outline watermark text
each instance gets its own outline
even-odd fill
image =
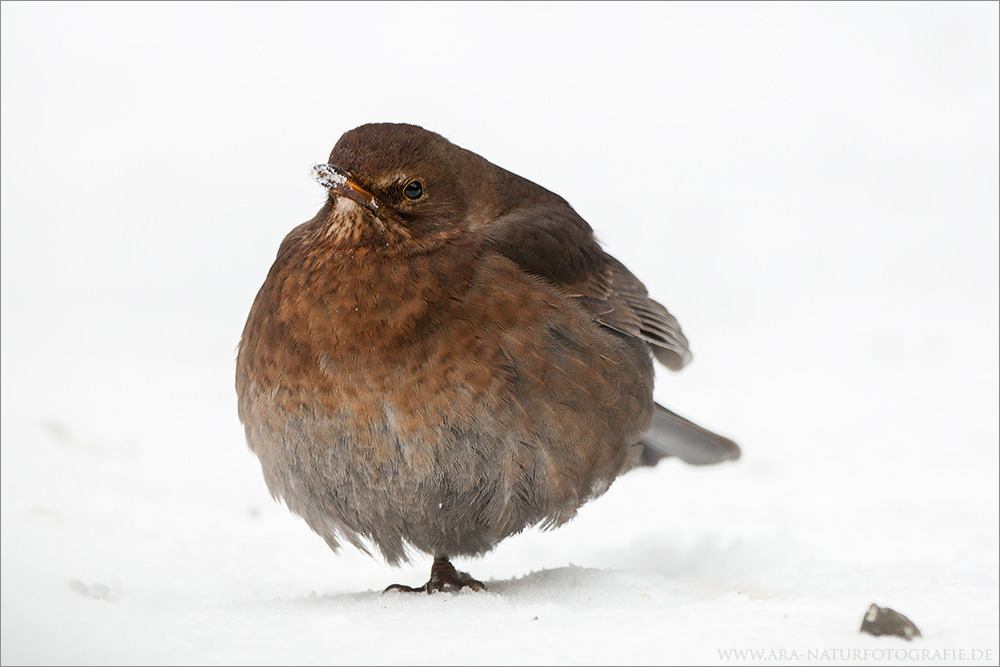
[[[924,661],[947,662],[989,662],[996,659],[994,649],[968,648],[899,648],[826,648],[804,649],[780,648],[735,648],[717,649],[719,661],[750,662],[801,662],[805,661],[828,662],[855,661],[860,662],[917,662]]]

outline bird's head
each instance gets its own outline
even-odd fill
[[[381,123],[364,125],[344,134],[330,153],[328,163],[314,165],[313,172],[315,179],[328,190],[328,199],[320,216],[328,226],[327,233],[344,244],[369,244],[388,245],[414,243],[421,245],[454,237],[466,230],[476,193],[469,190],[493,165],[436,134],[414,125]]]
[[[455,145],[440,135],[415,125],[386,123],[365,124],[344,134],[331,151],[328,162],[313,167],[314,178],[328,190],[328,198],[317,219],[324,226],[324,234],[343,245],[358,245],[427,247],[457,237],[471,229],[481,228],[513,208],[548,199],[563,200],[543,188],[495,165],[478,155]]]

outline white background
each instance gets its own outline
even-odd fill
[[[998,8],[997,3],[535,4],[6,3],[2,4],[2,663],[716,663],[728,648],[774,648],[761,659],[809,660],[808,651],[843,650],[826,658],[998,661]],[[558,532],[526,531],[479,560],[456,563],[490,585],[489,594],[381,596],[386,583],[425,581],[430,559],[397,570],[352,550],[337,555],[270,497],[235,415],[234,353],[247,311],[285,232],[314,214],[325,194],[308,176],[343,132],[370,120],[418,123],[566,197],[680,321],[692,343],[695,362],[681,374],[658,373],[657,400],[739,441],[745,457],[736,464],[697,470],[673,461],[629,474]],[[925,637],[912,643],[857,634],[870,602],[893,607],[913,618]]]

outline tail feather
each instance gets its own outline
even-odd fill
[[[654,466],[662,457],[675,456],[691,465],[708,465],[738,459],[741,453],[739,446],[733,441],[709,431],[655,403],[654,419],[651,426],[639,443],[643,448],[640,465]]]

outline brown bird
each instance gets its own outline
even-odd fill
[[[394,584],[386,589],[431,591],[486,587],[450,564],[450,557],[480,555],[527,526],[555,527],[571,519],[583,503],[605,492],[617,475],[671,455],[697,465],[739,458],[738,446],[653,403],[653,357],[676,371],[692,358],[677,321],[626,267],[601,249],[589,224],[561,197],[421,127],[403,124],[368,124],[345,133],[314,174],[329,194],[317,215],[289,232],[252,306],[239,345],[236,374],[239,411],[250,449],[259,457],[268,488],[336,551],[344,540],[363,550],[373,544],[392,565],[408,560],[414,550],[434,556],[431,579],[418,589]]]

